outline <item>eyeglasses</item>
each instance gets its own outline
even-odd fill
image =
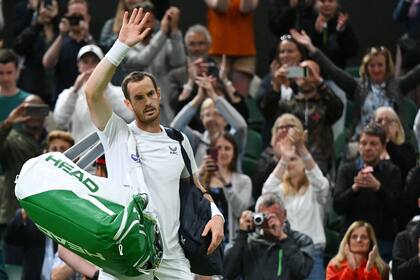
[[[375,120],[375,122],[377,125],[386,124],[384,125],[396,122],[396,120],[387,118],[379,118]]]
[[[290,34],[287,34],[283,35],[280,37],[280,41],[288,40],[292,40],[293,38]]]
[[[276,126],[276,131],[279,131],[285,129],[285,130],[289,130],[290,128],[294,128],[295,126],[296,125],[288,124],[286,125],[282,125]]]

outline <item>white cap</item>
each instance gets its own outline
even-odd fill
[[[79,59],[84,55],[88,53],[92,53],[97,56],[100,60],[104,57],[104,55],[102,51],[98,46],[91,44],[92,45],[87,45],[82,47],[79,51],[77,56],[77,60],[81,60]]]

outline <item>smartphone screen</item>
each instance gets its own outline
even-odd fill
[[[217,162],[218,156],[218,152],[217,148],[208,148],[206,151],[207,155],[211,156],[214,161]]]
[[[48,116],[49,112],[49,108],[48,105],[44,104],[29,104],[25,109],[25,113],[27,116],[40,117],[44,117]]]
[[[290,67],[286,70],[288,71],[286,77],[289,78],[301,78],[305,77],[305,68],[297,66],[294,66]]]

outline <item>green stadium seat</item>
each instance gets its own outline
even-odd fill
[[[252,129],[256,131],[261,131],[264,122],[264,118],[259,109],[254,98],[248,97],[246,100],[246,105],[248,109],[249,115],[247,122],[249,130],[250,129]]]
[[[263,150],[263,144],[262,137],[260,133],[251,129],[248,129],[247,134],[247,140],[245,150],[245,157],[251,158],[257,160],[260,156]]]
[[[251,158],[245,156],[242,161],[242,167],[244,174],[248,175],[249,177],[253,176],[254,171],[258,160]]]

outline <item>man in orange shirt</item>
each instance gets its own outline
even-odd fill
[[[222,55],[226,55],[228,72],[235,87],[245,98],[249,91],[249,86],[255,72],[255,58],[256,52],[254,34],[253,12],[258,5],[259,0],[205,0],[208,7],[208,26],[212,39],[212,44],[208,53],[220,62]]]

